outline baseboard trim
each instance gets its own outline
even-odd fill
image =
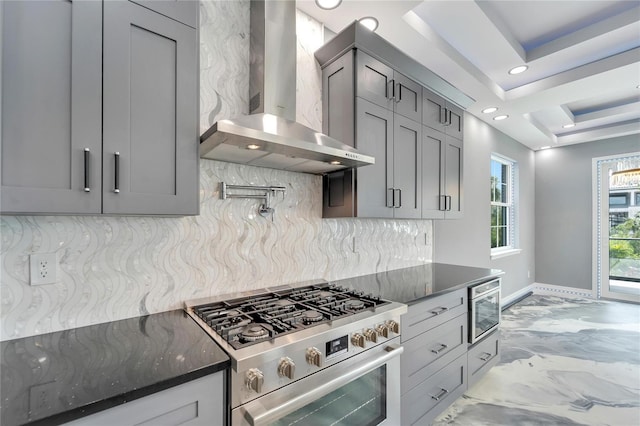
[[[584,298],[596,299],[595,293],[591,290],[581,289],[570,287],[560,286],[542,283],[533,283],[533,290],[534,294],[538,294],[561,295],[565,297]]]
[[[534,291],[535,283],[533,283],[516,292],[509,295],[501,299],[501,305],[503,307],[512,305],[515,301],[521,298],[526,295],[530,292]]]

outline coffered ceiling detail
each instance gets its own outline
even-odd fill
[[[440,1],[386,1],[344,0],[337,9],[327,11],[318,8],[313,0],[298,0],[298,7],[336,32],[362,16],[375,16],[380,23],[377,33],[477,101],[466,110],[531,148],[588,142],[618,136],[640,133],[640,1],[586,1],[582,0],[548,1],[521,0],[517,1],[484,0]],[[528,70],[513,76],[507,72],[518,65],[528,65]],[[495,113],[483,114],[482,110],[491,106],[499,108]],[[508,114],[507,120],[493,121],[494,116]]]

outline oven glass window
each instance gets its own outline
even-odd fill
[[[293,425],[303,426],[316,425],[346,425],[371,426],[380,424],[386,417],[386,365],[382,366],[357,379],[277,421],[273,424],[278,426]]]
[[[499,323],[500,314],[499,293],[478,299],[474,301],[475,317],[475,337],[479,336]]]

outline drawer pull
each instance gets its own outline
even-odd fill
[[[492,354],[490,353],[485,352],[478,358],[484,362],[488,361],[492,356]]]
[[[430,397],[436,401],[440,401],[449,391],[443,388],[441,388],[441,392],[434,396],[432,396]]]
[[[438,354],[449,347],[447,346],[449,345],[443,344],[442,343],[438,349],[432,349],[431,352],[435,354]]]
[[[441,307],[433,311],[430,312],[435,315],[439,315],[444,313],[448,311],[450,309],[447,307]]]

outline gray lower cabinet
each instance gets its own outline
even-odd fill
[[[101,212],[101,129],[102,109],[101,98],[102,84],[102,3],[93,1],[21,1],[1,2],[2,79],[0,83],[1,107],[1,189],[0,210],[6,214],[29,213],[44,213],[63,214],[68,213],[93,214]]]
[[[26,2],[0,2],[2,25],[1,137],[2,156],[0,213],[5,214],[145,214],[180,215],[198,213],[198,140],[197,89],[198,61],[197,30],[137,4],[126,1],[55,0]]]
[[[423,172],[422,183],[422,217],[426,219],[453,219],[463,217],[463,141],[423,125],[422,168]]]
[[[192,426],[205,425],[225,425],[225,399],[224,372],[219,372],[159,392],[79,419],[71,422],[66,425],[83,426],[142,425],[146,426],[159,425],[188,425]]]
[[[490,335],[485,338],[469,349],[468,354],[468,387],[472,387],[487,371],[497,364],[500,359],[500,331],[496,330]]]

